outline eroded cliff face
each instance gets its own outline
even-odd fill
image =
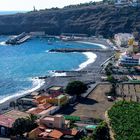
[[[44,31],[48,34],[54,35],[58,35],[63,32],[72,33],[85,33],[91,35],[100,34],[106,37],[112,36],[114,34],[120,32],[131,32],[135,30],[140,31],[140,8],[127,7],[125,8],[117,8],[113,6],[97,5],[93,6],[91,6],[72,8],[57,9],[45,10],[33,12],[29,12],[24,14],[6,15],[0,16],[0,34],[18,34],[22,32],[39,31]]]

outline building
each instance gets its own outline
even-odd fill
[[[35,100],[36,104],[44,104],[49,103],[57,106],[61,106],[67,104],[68,102],[68,96],[63,94],[58,95],[60,96],[53,96],[55,97],[51,96],[37,96],[36,98],[36,102]]]
[[[137,7],[135,6],[140,6],[140,4],[139,0],[115,0],[114,2],[116,7],[121,7],[130,6]]]
[[[128,33],[117,33],[119,34],[115,34],[114,38],[116,43],[118,47],[125,46],[129,45],[128,44],[128,42],[130,39],[134,39],[134,36],[132,34]]]
[[[58,106],[62,106],[66,104],[67,104],[69,99],[67,95],[62,94],[54,98],[47,98],[46,101],[47,102],[51,104],[57,105]]]
[[[36,106],[35,99],[30,98],[26,98],[24,97],[19,99],[18,98],[17,103],[23,105],[27,105],[30,106],[28,105],[32,106]]]
[[[50,97],[56,97],[63,93],[63,88],[58,86],[53,86],[51,87],[47,90]]]
[[[40,119],[40,123],[45,125],[50,128],[65,129],[69,128],[70,124],[70,121],[66,120],[65,119],[62,115],[58,115],[54,116],[46,117],[42,119]]]
[[[9,136],[11,128],[12,128],[12,126],[16,119],[20,118],[24,118],[30,115],[27,113],[25,113],[20,111],[14,110],[10,110],[12,111],[7,112],[4,114],[0,115],[0,136]]]
[[[49,104],[48,103],[48,107],[46,104],[46,107],[42,108],[43,107],[38,107],[32,108],[25,112],[36,115],[37,116],[39,117],[37,118],[43,117],[47,117],[45,116],[51,115],[58,111],[60,108],[59,106],[53,106]]]
[[[28,139],[37,140],[60,140],[60,139],[63,135],[64,134],[60,131],[55,129],[48,129],[45,127],[40,126],[40,127],[35,128],[35,129],[30,132],[29,131],[28,138]]]
[[[39,123],[39,127],[36,128],[30,132],[29,132],[28,136],[30,136],[27,138],[37,140],[58,140],[62,139],[65,140],[69,140],[69,138],[74,139],[76,139],[76,137],[79,133],[80,132],[76,129],[70,129],[69,127],[70,121],[66,121],[62,115],[57,115],[55,116],[50,116],[40,119]]]
[[[126,54],[127,53],[123,54],[120,56],[119,63],[119,65],[126,66],[139,66],[140,64],[140,54],[139,53],[137,54],[132,54],[134,55]]]

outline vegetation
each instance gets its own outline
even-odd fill
[[[111,75],[108,76],[108,81],[110,82],[112,86],[110,92],[107,93],[108,96],[116,96],[117,94],[116,90],[117,84],[117,80]]]
[[[96,128],[93,132],[93,135],[91,136],[84,137],[80,140],[110,140],[109,129],[106,122],[102,121]]]
[[[18,135],[22,136],[25,132],[29,132],[35,128],[37,127],[36,121],[37,117],[34,115],[30,115],[29,117],[25,118],[18,118],[14,123],[12,127],[12,131],[14,135]]]
[[[68,84],[65,90],[67,94],[74,95],[80,95],[80,94],[85,92],[87,89],[87,85],[80,81],[75,81],[68,83]]]
[[[109,129],[106,122],[105,123],[104,121],[100,123],[95,130],[93,135],[93,139],[96,140],[110,140]]]
[[[81,33],[91,35],[102,35],[105,37],[111,37],[116,33],[123,32],[127,32],[140,31],[140,8],[130,7],[116,8],[115,6],[111,5],[98,4],[93,2],[93,3],[71,6],[65,7],[61,9],[55,8],[54,8],[50,10],[46,10],[34,11],[22,14],[8,15],[6,15],[0,16],[0,34],[18,34],[22,32],[39,31],[45,31],[46,33],[47,34],[58,35],[62,33]],[[72,8],[69,7],[74,7]]]
[[[109,117],[111,122],[112,129],[114,130],[115,134],[115,139],[118,140],[139,140],[140,138],[140,108],[140,104],[135,102],[120,101],[116,103],[108,112]]]

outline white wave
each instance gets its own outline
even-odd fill
[[[0,41],[0,45],[5,46],[6,44],[5,40],[4,42],[3,40],[1,43]]]
[[[103,49],[107,49],[107,47],[105,45],[96,43],[89,42],[83,41],[77,41],[75,42],[86,44],[92,45],[96,45],[102,48]]]
[[[47,53],[50,51],[48,50],[44,51]]]
[[[58,53],[56,52],[51,52],[48,50],[44,51],[47,53]]]
[[[54,71],[50,71],[49,74],[52,76],[58,76],[56,77],[63,76],[67,76],[66,72],[61,72],[59,73]]]
[[[12,101],[25,95],[29,94],[34,91],[38,90],[45,84],[45,80],[36,78],[32,78],[32,80],[30,77],[30,81],[31,79],[33,83],[33,87],[30,89],[29,90],[21,91],[13,95],[11,95],[7,97],[3,97],[3,98],[4,99],[0,100],[0,104],[5,103],[7,101],[11,101],[12,99]]]
[[[97,57],[97,55],[91,52],[86,52],[82,53],[82,54],[86,55],[87,59],[87,61],[86,61],[81,64],[80,64],[78,69],[75,69],[78,71],[86,67],[88,67],[86,66],[94,62],[95,62],[95,61]]]

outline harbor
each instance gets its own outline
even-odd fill
[[[17,45],[25,42],[31,38],[32,36],[29,34],[24,32],[16,36],[12,37],[6,41],[6,44]]]

